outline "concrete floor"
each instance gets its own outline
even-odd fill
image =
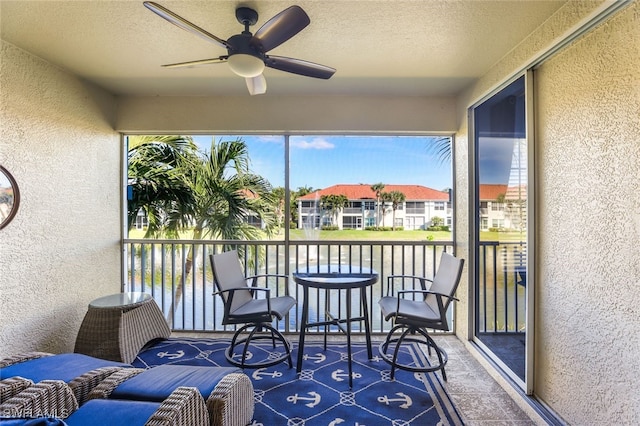
[[[466,348],[464,344],[456,337],[451,335],[433,337],[437,343],[448,353],[449,360],[446,367],[447,381],[442,383],[456,406],[466,426],[489,425],[493,426],[504,425],[516,425],[525,426],[538,424],[528,416],[509,395],[491,376]],[[441,372],[431,373],[436,374],[442,379]]]

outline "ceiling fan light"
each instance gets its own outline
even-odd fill
[[[228,57],[228,65],[235,74],[247,78],[255,77],[262,74],[266,64],[259,58],[248,54],[235,54]]]
[[[247,78],[245,79],[247,87],[249,91],[250,95],[257,95],[266,93],[267,86],[265,77],[262,75],[251,78]]]

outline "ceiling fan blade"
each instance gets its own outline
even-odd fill
[[[262,52],[266,52],[278,46],[288,40],[302,30],[310,23],[310,19],[304,10],[298,6],[294,5],[284,10],[265,23],[254,35],[251,42],[262,50]]]
[[[164,19],[180,28],[198,36],[208,41],[216,43],[228,49],[229,45],[225,40],[221,39],[181,17],[173,12],[154,2],[148,1],[143,2],[144,6]]]
[[[250,95],[265,94],[267,86],[265,77],[261,73],[259,76],[247,78],[245,79],[247,87],[249,91]]]
[[[162,65],[162,67],[167,68],[192,67],[202,65],[212,64],[226,62],[228,58],[226,55],[215,58],[206,59],[191,61],[176,63]]]
[[[269,56],[265,58],[265,66],[283,71],[310,77],[324,79],[328,79],[335,73],[336,69],[326,66],[303,60],[279,56]]]

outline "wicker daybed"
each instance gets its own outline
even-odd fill
[[[62,381],[54,380],[44,380],[23,390],[0,405],[0,411],[10,424],[11,419],[20,420],[36,419],[45,417],[51,420],[46,423],[74,426],[80,426],[98,424],[125,424],[131,426],[206,426],[211,422],[203,400],[198,390],[194,388],[180,387],[173,392],[163,401],[159,403],[137,401],[93,400],[79,406],[70,387]],[[107,410],[110,414],[106,420],[100,416]]]
[[[207,423],[213,426],[244,426],[252,420],[254,409],[253,385],[248,377],[235,367],[199,367],[182,365],[160,366],[146,370],[132,367],[131,365],[98,359],[81,354],[63,354],[57,355],[41,352],[32,352],[22,355],[18,355],[0,360],[0,395],[3,401],[23,391],[35,382],[62,380],[71,391],[78,406],[82,406],[90,400],[99,399],[163,402],[171,396],[173,391],[180,387],[188,387],[195,388],[206,403]],[[161,382],[165,384],[162,390],[157,384]]]

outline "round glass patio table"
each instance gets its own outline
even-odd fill
[[[304,268],[293,273],[294,281],[303,288],[303,302],[297,358],[297,372],[301,373],[306,332],[307,328],[336,325],[347,335],[349,387],[353,386],[351,342],[351,323],[363,321],[365,326],[365,334],[368,358],[373,359],[371,340],[371,333],[367,298],[365,289],[378,281],[378,275],[376,271],[364,267],[344,265],[327,265]],[[346,318],[341,319],[333,316],[328,310],[324,313],[328,318],[328,320],[309,323],[309,288],[331,291],[331,290],[346,291]],[[351,308],[352,296],[351,292],[355,289],[359,290],[362,308],[361,316],[353,317]],[[325,331],[325,351],[326,349],[326,329]]]

